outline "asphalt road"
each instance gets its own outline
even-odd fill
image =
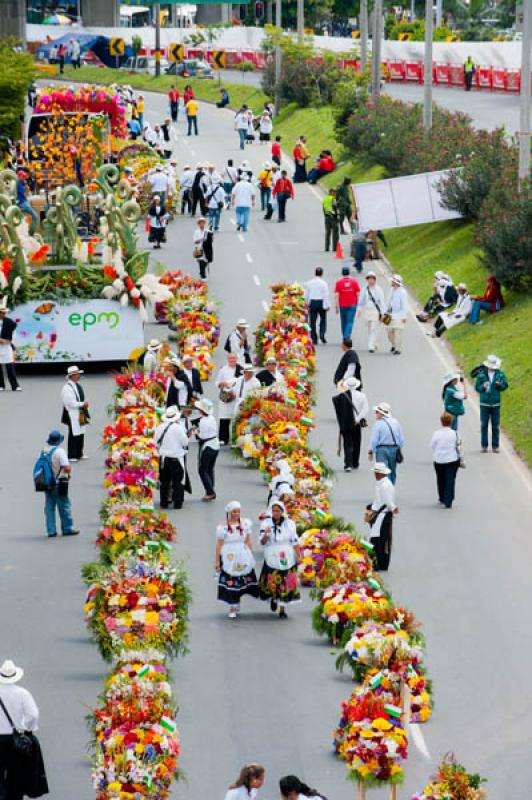
[[[433,101],[440,106],[452,111],[458,111],[468,114],[471,118],[475,126],[490,130],[500,127],[505,127],[510,135],[514,135],[519,129],[519,95],[484,91],[476,91],[466,92],[462,89],[441,87],[434,86],[433,91]],[[408,102],[423,102],[424,86],[418,84],[393,82],[385,84],[383,91],[393,97]],[[261,72],[243,73],[237,70],[227,70],[221,77],[229,83],[235,83],[257,87],[261,87]]]
[[[438,758],[449,750],[489,778],[491,798],[528,799],[532,777],[530,757],[530,608],[531,604],[530,479],[505,447],[501,455],[480,455],[478,410],[469,402],[462,428],[468,468],[459,472],[456,505],[450,512],[437,507],[429,440],[439,421],[441,378],[450,365],[445,343],[433,343],[411,315],[406,329],[404,353],[399,359],[388,354],[385,343],[376,355],[367,354],[363,327],[355,325],[355,345],[360,354],[369,404],[388,399],[404,427],[407,443],[398,483],[399,514],[388,582],[396,601],[412,609],[423,623],[427,638],[427,666],[434,683],[436,709],[431,722],[412,733],[403,800],[422,787]],[[345,780],[345,767],[332,756],[330,735],[338,720],[341,702],[353,691],[349,677],[336,674],[330,648],[311,632],[311,604],[307,596],[283,624],[255,601],[244,602],[242,619],[231,624],[217,601],[213,573],[214,531],[227,501],[240,498],[245,514],[255,519],[266,501],[266,488],[257,472],[244,469],[225,449],[217,462],[218,502],[204,506],[197,476],[193,475],[194,494],[181,512],[172,512],[178,528],[179,554],[187,560],[193,591],[190,654],[172,665],[187,782],[177,785],[172,796],[180,800],[219,799],[245,761],[263,761],[267,771],[263,800],[277,798],[277,777],[288,772],[298,774],[333,800],[352,800],[355,788]],[[92,460],[75,466],[72,494],[75,520],[83,535],[73,539],[47,540],[43,533],[42,498],[32,491],[31,466],[49,428],[59,426],[61,375],[26,375],[21,394],[0,394],[1,574],[0,589],[1,657],[11,657],[26,668],[25,685],[33,691],[42,712],[41,735],[49,771],[52,800],[93,798],[85,752],[88,736],[83,717],[101,689],[107,669],[87,636],[81,610],[85,594],[78,568],[93,556],[99,505],[102,499],[103,455],[99,441],[112,388],[109,374],[86,374],[84,383],[94,417],[87,450]],[[237,317],[246,316],[253,326],[262,318],[274,280],[307,280],[321,264],[332,287],[341,263],[325,253],[318,191],[303,185],[288,208],[287,224],[267,223],[255,211],[248,234],[237,235],[230,213],[224,213],[210,279],[213,295],[221,299],[222,341]],[[181,120],[176,155],[181,165],[206,159],[221,167],[228,157],[241,161],[230,113],[201,105],[199,121],[200,137],[184,138]],[[330,314],[328,345],[319,347],[315,443],[333,467],[340,469],[331,401],[332,375],[340,354],[339,321]],[[333,511],[359,524],[364,504],[372,497],[372,475],[365,466],[357,473],[337,472],[333,496]],[[169,229],[168,243],[158,255],[170,267],[196,271],[192,256],[193,221],[178,219]],[[154,122],[165,114],[164,97],[147,96],[147,117]],[[256,168],[270,152],[256,143],[244,153]],[[145,336],[164,335],[166,329],[149,325]]]

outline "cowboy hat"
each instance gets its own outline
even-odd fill
[[[272,356],[270,356],[266,359],[265,364],[276,364],[278,363],[276,357]]]
[[[48,435],[47,444],[53,446],[57,446],[63,442],[65,437],[60,432],[56,430],[52,430]]]
[[[391,277],[390,282],[392,284],[396,284],[400,286],[404,285],[403,284],[403,279],[401,275],[399,274],[395,274]]]
[[[366,278],[367,279],[372,277],[376,279],[377,278],[376,273],[372,271],[368,271],[365,276]]]
[[[245,318],[242,318],[238,320],[236,324],[236,327],[246,327],[246,328],[250,327],[249,324]]]
[[[180,420],[181,414],[177,406],[173,406],[169,406],[165,411],[162,416],[162,421]]]
[[[16,666],[12,660],[6,659],[0,667],[0,684],[13,684],[18,682],[24,675],[24,670],[21,668]]]
[[[373,410],[387,417],[391,416],[391,406],[386,402],[380,402],[378,405],[374,406]]]
[[[246,363],[243,367],[243,372],[250,372],[254,373],[255,371],[255,370],[252,364]]]
[[[184,363],[188,361],[190,361],[194,362],[194,356],[191,354],[184,354],[182,357],[182,362]]]
[[[205,414],[211,414],[213,410],[213,402],[206,398],[201,399],[196,401],[194,405],[196,409],[197,409]]]
[[[166,364],[174,366],[179,368],[181,367],[181,363],[179,359],[178,358],[174,356],[167,359],[165,361]]]
[[[384,474],[382,475],[387,475],[391,473],[391,471],[387,465],[381,462],[376,462],[371,468],[371,470],[375,473]]]
[[[66,374],[67,378],[75,374],[84,374],[84,371],[79,368],[78,366],[74,365],[73,365],[69,367],[68,366]]]
[[[225,513],[228,514],[232,511],[237,509],[240,510],[241,506],[240,502],[235,500],[236,501],[230,501],[225,507]]]
[[[340,382],[345,388],[350,390],[353,389],[357,389],[361,384],[360,380],[353,376],[352,376]]]
[[[150,341],[147,347],[148,350],[153,352],[158,350],[162,347],[162,343],[157,339],[155,338],[151,340]]]
[[[489,369],[499,369],[502,363],[500,358],[493,354],[489,354],[483,364]]]

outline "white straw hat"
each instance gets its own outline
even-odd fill
[[[380,402],[378,405],[374,406],[373,410],[387,417],[391,416],[391,406],[386,402]]]
[[[214,407],[212,401],[206,398],[203,398],[195,402],[195,408],[206,414],[211,414]]]
[[[150,351],[156,351],[162,347],[162,343],[157,339],[153,338],[155,339],[150,340],[149,345],[148,343],[147,349]]]
[[[502,363],[500,358],[493,354],[489,354],[483,364],[489,369],[499,369]]]
[[[163,414],[162,417],[162,421],[167,422],[165,421],[178,420],[181,418],[181,414],[177,406],[169,406]]]
[[[401,275],[399,274],[394,274],[390,280],[390,281],[393,285],[394,283],[400,286],[404,285],[403,284],[403,279]]]
[[[242,318],[238,320],[236,324],[236,327],[249,327],[249,324],[245,318]]]
[[[8,659],[4,661],[0,668],[0,684],[13,684],[18,682],[24,675],[24,670],[21,668],[16,666],[13,661]]]
[[[68,366],[66,374],[67,378],[70,377],[75,374],[84,374],[84,371],[79,368],[78,366],[74,365],[73,365],[69,367]]]

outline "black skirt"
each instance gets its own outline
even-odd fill
[[[222,569],[218,581],[218,600],[233,606],[239,605],[241,597],[247,594],[256,598],[259,596],[259,591],[255,569],[245,575],[237,576],[231,576]]]

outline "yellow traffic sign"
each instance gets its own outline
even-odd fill
[[[226,50],[215,50],[212,55],[213,67],[216,69],[226,69]]]
[[[109,40],[109,49],[110,55],[117,56],[123,56],[125,51],[125,42],[123,38],[114,37]]]
[[[407,41],[411,40],[413,36],[412,32],[402,32],[400,33],[399,34],[399,41]]]
[[[184,45],[177,43],[171,43],[168,49],[168,58],[170,62],[178,62],[183,61],[184,57]]]
[[[360,31],[358,30],[353,30],[351,34],[353,40],[354,39],[359,39],[360,37]]]

